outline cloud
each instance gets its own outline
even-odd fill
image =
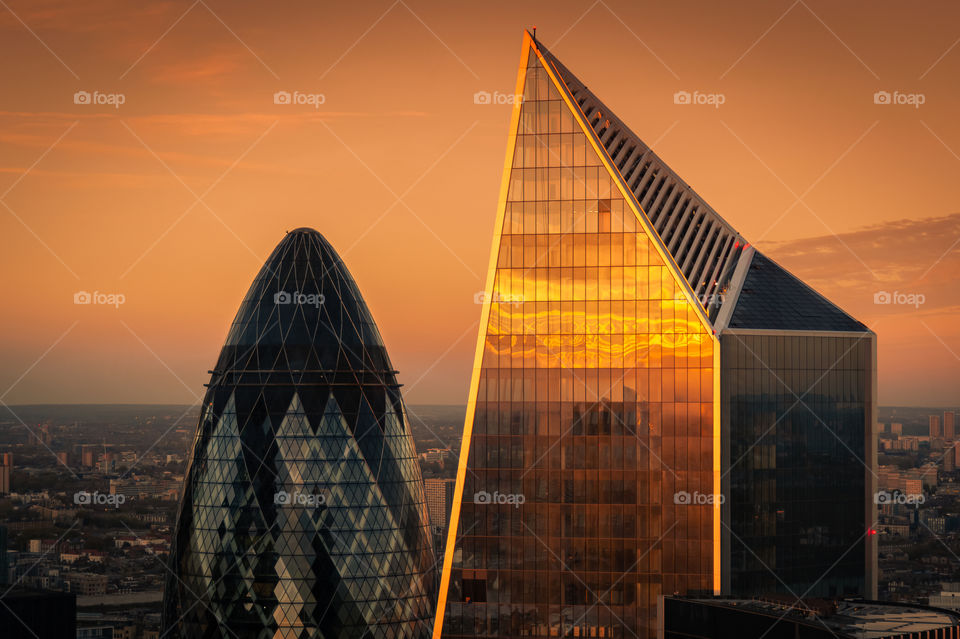
[[[828,235],[763,244],[758,248],[832,300],[851,311],[872,303],[873,293],[880,291],[918,293],[925,295],[924,311],[931,312],[956,306],[955,291],[960,290],[960,212],[943,216],[891,221],[836,235]]]

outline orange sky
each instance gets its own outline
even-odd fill
[[[960,327],[957,322],[960,140],[960,7],[954,2],[729,2],[638,3],[508,2],[462,3],[410,1],[356,3],[154,2],[9,0],[0,15],[0,210],[3,312],[0,316],[0,400],[8,404],[84,402],[193,402],[202,391],[231,320],[252,278],[285,230],[308,225],[322,232],[344,257],[375,317],[411,403],[465,403],[480,310],[472,296],[483,287],[511,107],[473,104],[475,91],[512,93],[523,27],[538,25],[538,36],[722,215],[751,241],[879,333],[881,404],[960,404]],[[127,301],[119,308],[73,304],[77,290],[122,293]],[[722,107],[673,104],[679,90],[724,94]],[[322,106],[274,104],[273,93],[280,90],[325,96]],[[923,294],[922,306],[873,304],[877,291]],[[123,94],[123,105],[74,104],[76,91]],[[876,91],[924,96],[921,106],[873,103]]]

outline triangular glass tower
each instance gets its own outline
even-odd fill
[[[869,436],[875,407],[869,373],[856,378],[841,370],[849,364],[869,371],[874,334],[757,252],[530,34],[525,33],[502,186],[447,542],[434,637],[656,637],[660,598],[781,587],[759,569],[768,562],[788,576],[790,587],[833,588],[869,594],[863,578],[871,553],[865,521],[871,521]],[[754,337],[777,353],[777,340],[827,339],[826,353],[854,352],[837,366],[783,373],[788,380],[808,383],[821,373],[822,386],[810,396],[840,434],[841,444],[818,432],[815,442],[801,441],[815,430],[785,403],[788,393],[771,388],[770,367],[753,366],[742,353]],[[827,473],[826,463],[848,482],[832,504],[792,508],[806,496],[782,491],[810,473]],[[818,540],[824,557],[810,560],[811,541],[780,525],[786,513],[801,530],[831,531]],[[737,543],[737,530],[764,549],[762,560]],[[729,350],[740,374],[721,372],[721,352]],[[795,298],[783,303],[776,294],[787,278]],[[802,558],[791,573],[791,552]]]
[[[711,504],[674,504],[675,493],[709,497],[719,488],[718,449],[714,413],[716,343],[707,316],[670,255],[596,147],[595,137],[534,42],[527,38],[517,93],[524,98],[513,114],[510,153],[483,316],[484,327],[472,381],[458,490],[454,505],[440,605],[446,613],[442,636],[645,636],[652,632],[658,596],[662,593],[718,590],[718,508]]]

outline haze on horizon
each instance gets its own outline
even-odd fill
[[[457,4],[401,0],[347,5],[159,2],[141,6],[108,0],[83,3],[15,0],[0,8],[0,48],[11,63],[0,70],[0,203],[4,312],[0,321],[0,403],[186,403],[197,401],[238,306],[257,271],[286,231],[306,225],[322,232],[344,259],[374,315],[410,404],[465,404],[481,310],[473,296],[484,288],[506,142],[522,29],[537,24],[539,37],[739,233],[879,334],[879,402],[884,405],[956,406],[960,375],[960,326],[957,322],[960,226],[958,202],[960,36],[956,3],[791,2],[688,3],[678,6],[560,2]],[[123,295],[118,306],[74,304],[78,291]],[[721,106],[674,103],[677,91],[724,96]],[[123,103],[84,104],[83,94],[123,96]],[[274,103],[277,91],[305,97],[300,104]],[[903,104],[884,104],[883,94],[909,97]],[[476,92],[492,93],[492,104],[475,104]],[[881,293],[900,294],[885,305]]]

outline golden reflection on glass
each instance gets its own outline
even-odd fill
[[[713,591],[712,507],[674,503],[677,491],[707,495],[713,492],[713,339],[566,106],[531,51],[501,233],[485,340],[451,582],[443,630],[445,636],[649,638],[656,635],[656,597],[663,592]],[[475,494],[524,495],[523,505],[475,503]]]

